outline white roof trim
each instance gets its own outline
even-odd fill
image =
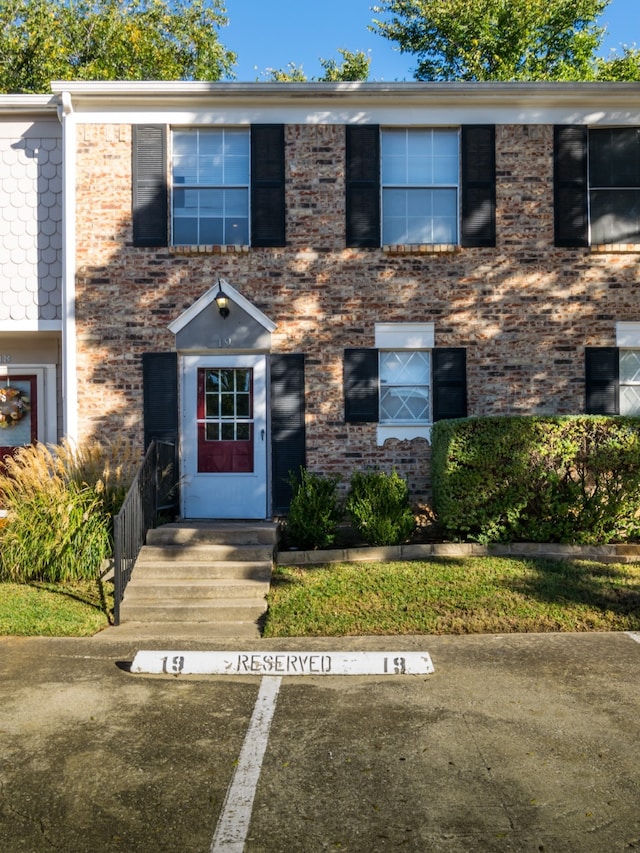
[[[272,321],[241,294],[224,278],[220,278],[219,281],[225,293],[231,301],[243,310],[271,334],[276,328],[276,324]],[[218,282],[213,286],[167,327],[173,334],[177,334],[214,301],[218,291]]]

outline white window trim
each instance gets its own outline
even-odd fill
[[[375,323],[375,347],[379,350],[432,350],[435,345],[435,323]],[[430,443],[432,424],[383,424],[377,423],[377,445],[382,446],[389,439],[395,439],[403,441],[421,438]],[[430,387],[432,378],[430,376]]]

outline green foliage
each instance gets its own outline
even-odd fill
[[[103,446],[95,442],[80,449],[64,441],[60,446],[33,445],[22,448],[13,456],[5,459],[5,470],[0,473],[0,503],[8,511],[7,520],[0,529],[0,578],[21,582],[39,580],[54,582],[97,577],[104,559],[110,555],[112,548],[112,514],[117,511],[133,477],[136,457],[118,445]]]
[[[336,476],[327,476],[301,468],[299,478],[291,473],[290,482],[293,494],[286,525],[287,535],[293,545],[303,549],[327,548],[334,542],[338,525],[344,515],[337,496],[337,488],[340,479]]]
[[[640,50],[624,46],[622,55],[618,55],[614,53],[608,58],[598,58],[596,61],[596,76],[599,81],[640,81]]]
[[[360,51],[354,53],[339,48],[338,53],[342,55],[343,61],[340,65],[333,59],[320,59],[320,63],[325,73],[320,78],[312,78],[312,82],[341,82],[364,81],[368,79],[371,60],[364,52]],[[285,69],[267,69],[267,79],[271,82],[307,82],[307,77],[302,66],[298,66],[294,63],[288,63]]]
[[[356,530],[370,545],[395,545],[401,543],[411,536],[415,529],[416,523],[409,501],[409,491],[406,483],[395,470],[390,474],[375,469],[365,472],[354,472],[351,479],[350,489],[346,503],[346,509]]]
[[[437,422],[433,429],[432,476],[434,507],[441,524],[450,536],[465,538],[485,543],[499,541],[544,541],[586,544],[624,541],[640,536],[640,418],[574,417],[499,417]]]
[[[0,5],[0,93],[49,93],[51,80],[218,80],[231,74],[236,55],[225,49],[218,40],[217,29],[227,24],[222,0],[7,0]]]
[[[399,45],[401,52],[415,55],[418,61],[415,78],[419,80],[515,81],[520,80],[588,80],[594,77],[594,56],[602,40],[604,29],[595,24],[610,0],[384,0],[373,12],[389,16],[382,20],[373,20],[374,31]]]
[[[343,82],[364,81],[368,80],[371,58],[361,51],[354,53],[339,48],[338,53],[342,55],[343,61],[340,66],[334,59],[326,60],[320,58],[320,63],[323,68],[325,73],[319,80],[322,82]]]

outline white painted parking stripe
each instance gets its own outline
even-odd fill
[[[281,677],[266,676],[263,679],[232,781],[228,789],[210,849],[210,853],[242,853],[249,827],[257,785],[281,682]]]
[[[638,632],[625,632],[630,638],[638,643],[640,643],[640,633]]]
[[[429,654],[425,652],[396,651],[366,652],[304,652],[282,651],[265,652],[247,651],[228,652],[150,651],[137,651],[131,666],[131,673],[171,674],[258,675],[418,675],[434,673],[434,668]]]

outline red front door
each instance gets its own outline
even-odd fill
[[[198,473],[252,473],[254,468],[253,369],[244,367],[206,367],[198,369],[198,395],[197,412],[198,434]]]

